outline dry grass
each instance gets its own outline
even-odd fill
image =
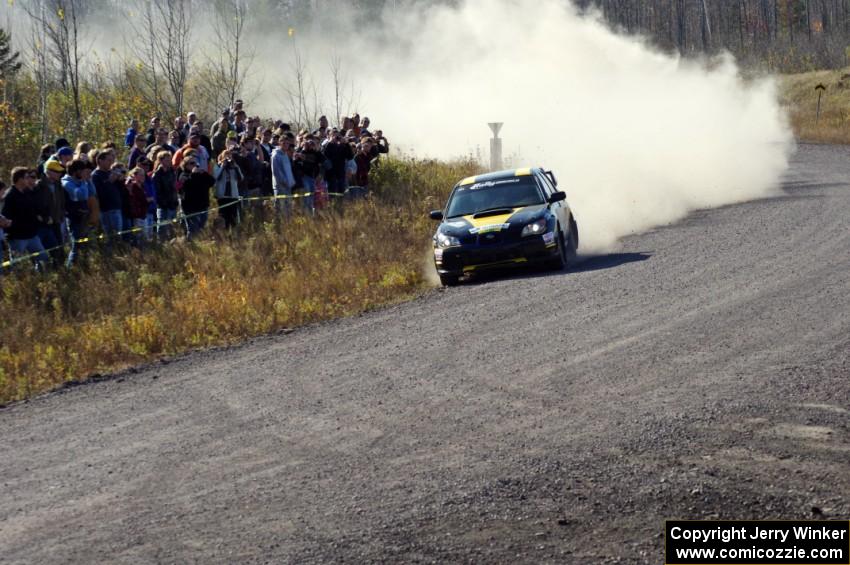
[[[0,279],[2,291],[0,298],[0,403],[23,399],[70,381],[193,349],[228,344],[282,328],[353,314],[414,295],[429,286],[422,265],[433,227],[425,212],[443,203],[449,189],[459,179],[475,172],[475,164],[386,160],[376,176],[375,197],[314,218],[296,215],[289,221],[277,221],[275,214],[260,214],[231,235],[215,230],[207,238],[190,243],[174,243],[145,251],[127,250],[109,259],[94,251],[71,271],[60,270],[41,275],[24,266]]]
[[[797,137],[804,141],[828,143],[850,143],[850,68],[833,71],[818,71],[784,76],[780,78],[780,87],[782,104],[788,111],[793,129]],[[817,117],[817,108],[818,94],[814,87],[822,83],[826,88],[822,95],[820,117]]]
[[[109,259],[94,251],[73,270],[37,274],[24,267],[0,278],[0,404],[25,398],[68,382],[193,349],[229,344],[287,327],[353,314],[418,294],[429,285],[422,267],[433,225],[425,212],[441,206],[456,180],[478,171],[474,163],[389,160],[375,173],[374,199],[311,218],[296,215],[290,222],[276,221],[274,215],[260,214],[231,235],[216,230],[194,243],[178,242],[144,251],[126,250]],[[787,75],[780,79],[782,99],[798,138],[808,141],[850,143],[850,70]],[[822,99],[820,120],[815,119],[817,96],[814,86],[821,83],[828,87]]]

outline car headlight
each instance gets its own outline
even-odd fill
[[[522,231],[521,236],[536,235],[542,234],[547,231],[547,222],[546,218],[541,218],[525,226]]]
[[[456,237],[447,235],[441,232],[437,232],[435,239],[435,243],[437,247],[444,248],[460,245],[460,240]]]

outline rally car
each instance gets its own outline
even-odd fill
[[[435,265],[442,283],[447,286],[457,284],[461,276],[489,269],[543,262],[556,269],[562,269],[575,261],[579,240],[577,224],[566,200],[566,193],[557,189],[557,182],[553,173],[539,168],[525,168],[488,173],[463,179],[453,189],[444,211],[436,210],[429,213],[432,219],[442,221],[433,237]]]

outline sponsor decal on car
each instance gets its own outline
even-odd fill
[[[494,232],[498,232],[504,229],[508,229],[510,227],[510,223],[502,223],[500,224],[491,224],[478,227],[470,228],[469,233],[472,234],[482,234]]]
[[[555,233],[553,232],[548,232],[543,234],[543,240],[545,244],[553,244],[555,239]]]
[[[470,186],[463,188],[458,189],[460,190],[477,190],[485,188],[490,188],[501,185],[506,184],[515,184],[520,182],[520,178],[510,178],[508,179],[503,179],[492,181],[485,181],[476,183]]]

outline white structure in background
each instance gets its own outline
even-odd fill
[[[502,170],[502,140],[499,136],[499,133],[504,123],[488,123],[489,126],[493,134],[493,137],[490,141],[490,171]]]

